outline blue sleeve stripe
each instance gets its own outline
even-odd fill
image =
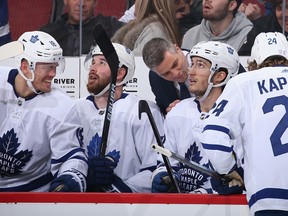
[[[255,204],[258,200],[269,198],[270,199],[279,199],[288,200],[288,191],[287,189],[275,188],[266,188],[259,191],[252,195],[248,203],[250,208],[251,208],[251,206]]]
[[[222,126],[216,125],[206,125],[203,130],[203,131],[210,130],[219,131],[224,133],[228,135],[231,140],[230,131],[228,128]]]
[[[79,152],[84,152],[84,149],[83,149],[79,147],[80,148],[76,148],[69,152],[65,155],[62,157],[58,159],[52,159],[51,162],[53,164],[62,163],[68,160],[70,157]]]
[[[203,148],[209,150],[219,150],[219,151],[231,153],[233,151],[233,147],[228,147],[220,145],[212,144],[208,144],[202,143]]]

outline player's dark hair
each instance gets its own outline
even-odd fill
[[[152,70],[156,67],[161,64],[164,59],[164,55],[166,51],[168,51],[172,53],[176,53],[177,52],[175,47],[173,43],[165,39],[161,38],[153,38],[145,44],[143,48],[142,53],[143,60],[147,67]]]
[[[244,0],[236,0],[237,4],[236,8],[233,10],[233,15],[234,17],[237,12],[239,8],[243,1]],[[234,0],[229,0],[229,2],[233,1]]]
[[[288,60],[282,56],[273,56],[269,57],[264,61],[260,64],[258,65],[255,60],[252,62],[248,62],[248,70],[250,71],[259,69],[265,67],[282,66],[288,66]]]

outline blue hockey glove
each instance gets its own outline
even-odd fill
[[[65,174],[63,174],[53,180],[50,185],[49,192],[82,192],[80,188],[80,187],[79,183],[75,180],[73,175]]]
[[[114,170],[117,165],[117,163],[110,157],[105,157],[97,156],[92,158],[88,158],[88,166],[87,187],[87,191],[94,191],[92,190],[98,187],[110,185],[113,182]]]
[[[168,193],[173,192],[174,188],[174,186],[173,186],[170,178],[167,171],[161,171],[152,176],[152,185],[151,192],[154,193]],[[179,180],[179,176],[175,171],[174,174],[176,181]]]
[[[240,168],[237,168],[237,171],[235,170],[229,174],[228,174],[224,176],[230,179],[232,179],[228,182],[223,182],[223,181],[219,179],[211,178],[211,182],[212,188],[220,194],[222,195],[237,194],[242,194],[245,189],[243,180],[242,175],[243,177],[243,170],[240,166]]]

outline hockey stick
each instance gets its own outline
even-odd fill
[[[14,42],[10,42],[1,46],[0,47],[0,61],[2,61],[21,54],[24,52],[24,48],[23,44],[19,41],[12,41]]]
[[[157,141],[158,145],[164,147],[163,143],[162,143],[160,135],[155,123],[154,119],[148,104],[147,101],[143,100],[140,100],[138,106],[138,113],[140,121],[141,119],[141,115],[144,111],[147,115],[153,130],[155,136]],[[173,174],[173,170],[172,168],[169,160],[168,157],[162,154],[162,157],[166,168],[171,181],[173,186],[177,193],[181,193],[180,189],[175,178]]]
[[[109,37],[103,28],[101,24],[97,24],[94,28],[92,32],[94,39],[96,43],[100,48],[110,68],[111,72],[110,83],[109,94],[106,109],[103,128],[100,148],[99,155],[104,157],[106,154],[107,143],[110,125],[112,113],[115,97],[115,91],[117,78],[117,74],[119,65],[119,59],[116,51],[111,42]],[[131,192],[124,187],[120,188],[118,183],[118,187],[112,182],[112,186],[97,188],[94,190],[104,192]],[[118,176],[115,176],[114,179],[116,178]]]
[[[175,159],[180,162],[196,170],[206,174],[212,177],[217,179],[221,179],[223,182],[227,182],[231,180],[223,175],[221,175],[215,171],[212,170],[198,164],[194,163],[183,157],[161,146],[154,144],[152,144],[151,147],[153,150],[166,156]]]
[[[110,84],[109,94],[107,103],[105,116],[104,119],[104,124],[103,128],[99,155],[101,156],[105,156],[106,152],[108,136],[110,125],[113,105],[114,103],[115,91],[116,85],[117,75],[119,64],[119,59],[117,54],[111,42],[109,37],[103,28],[101,24],[97,24],[94,28],[92,33],[97,45],[99,46],[109,66],[111,71]]]

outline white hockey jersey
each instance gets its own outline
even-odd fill
[[[189,160],[211,169],[211,165],[205,153],[199,140],[199,136],[203,129],[203,124],[204,124],[202,116],[205,116],[205,113],[201,113],[198,101],[195,100],[195,98],[189,98],[179,102],[172,110],[168,113],[164,122],[164,128],[166,139],[164,144],[166,148],[188,159]],[[212,193],[210,178],[207,174],[202,173],[172,159],[170,159],[173,166],[177,166],[173,169],[177,169],[180,177],[179,186],[182,192],[187,193],[191,192],[197,189],[204,188],[208,193]]]
[[[132,95],[122,94],[121,98],[114,102],[109,132],[108,136],[106,154],[112,156],[118,163],[114,171],[116,175],[120,177],[132,190],[134,192],[151,192],[151,175],[157,164],[157,154],[151,148],[151,144],[157,143],[150,123],[146,114],[142,112],[141,121],[138,116],[138,107],[139,97]],[[92,96],[88,96],[86,99],[82,98],[78,100],[77,105],[84,128],[84,142],[87,147],[88,157],[98,156],[101,142],[102,131],[104,123],[105,109],[98,109]],[[159,133],[163,135],[163,117],[155,103],[149,102],[149,106],[159,130]]]
[[[40,94],[32,98],[26,100],[17,96],[14,86],[15,78],[18,73],[16,69],[1,67],[0,86],[0,180],[0,191],[48,191],[50,183],[54,174],[60,174],[69,170],[76,170],[86,176],[88,167],[87,163],[87,159],[84,153],[83,142],[81,138],[82,128],[76,110],[74,101],[61,90],[54,89],[49,93]]]
[[[288,136],[287,132],[288,122],[288,67],[268,67],[247,73],[241,74],[230,80],[226,86],[222,95],[218,98],[216,107],[209,112],[210,116],[205,120],[207,124],[204,129],[203,135],[200,139],[213,165],[218,172],[223,173],[227,173],[234,164],[234,158],[230,155],[233,148],[230,141],[240,136],[242,140],[244,152],[244,180],[247,191],[247,198],[252,216],[256,211],[263,210],[271,210],[275,209],[288,211]]]

